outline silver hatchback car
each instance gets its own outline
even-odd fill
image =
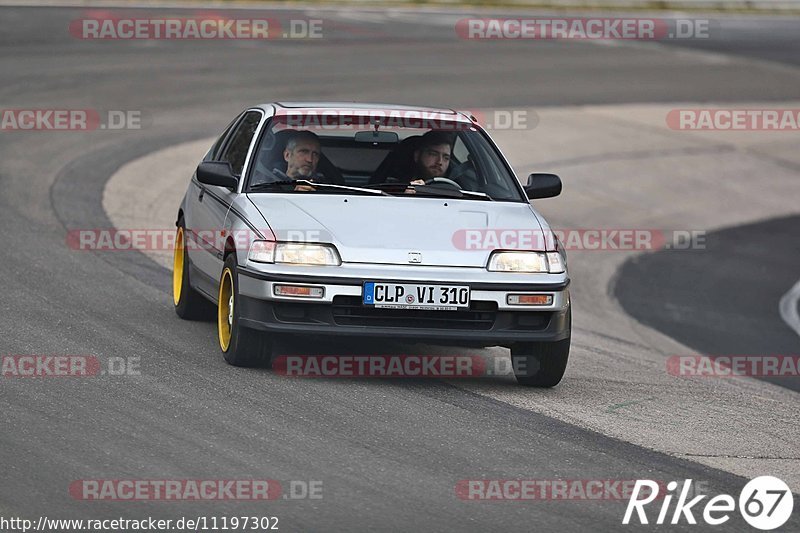
[[[215,305],[220,347],[227,362],[238,366],[271,365],[275,335],[337,335],[388,338],[436,344],[509,347],[518,383],[548,388],[560,383],[567,365],[572,328],[565,249],[529,200],[557,196],[561,190],[561,180],[553,174],[531,174],[523,187],[504,157],[472,115],[452,110],[375,104],[281,102],[251,107],[239,115],[216,141],[197,168],[178,211],[173,276],[174,307],[181,318],[200,318]]]

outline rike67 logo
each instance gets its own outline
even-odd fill
[[[692,480],[687,478],[678,492],[678,482],[672,481],[666,485],[666,494],[659,494],[662,484],[649,480],[637,480],[623,518],[622,523],[629,524],[635,515],[641,525],[650,523],[644,507],[658,499],[663,501],[654,524],[662,525],[666,523],[679,524],[684,518],[688,524],[698,524],[693,512],[702,513],[702,519],[707,524],[716,526],[726,523],[731,517],[731,512],[735,511],[737,503],[733,496],[725,494],[716,495],[705,502],[704,506],[698,505],[708,496],[700,494],[690,499]],[[760,530],[773,530],[785,524],[791,516],[793,508],[793,496],[787,484],[773,476],[760,476],[748,482],[739,494],[738,509],[745,521],[753,527]],[[677,495],[677,502],[670,516],[671,501]]]

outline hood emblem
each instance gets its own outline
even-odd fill
[[[408,255],[408,262],[411,263],[421,263],[422,261],[422,257],[420,252],[409,252]]]

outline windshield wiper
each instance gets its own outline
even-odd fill
[[[279,180],[281,181],[268,182],[264,182],[250,185],[249,190],[251,191],[270,188],[274,186],[290,185],[296,182],[293,180]]]
[[[329,189],[342,190],[366,193],[376,195],[389,196],[388,194],[382,191],[357,187],[346,186],[342,185],[319,183],[306,180],[296,180],[292,183],[298,183],[311,186],[315,188],[325,188]]]
[[[426,185],[419,185],[403,183],[381,183],[369,185],[368,187],[382,190],[385,189],[395,189],[399,192],[403,192],[405,189],[410,188],[415,189],[421,186],[426,188],[420,193],[428,195],[432,187],[436,192],[445,191],[453,193],[449,195],[443,194],[437,196],[444,196],[458,198],[465,196],[479,198],[492,201],[494,200],[491,196],[486,193],[476,191],[472,191],[460,189],[456,191],[456,189],[447,189],[436,186]]]
[[[493,201],[492,197],[486,193],[479,192],[475,191],[461,190],[459,191],[465,195],[484,199],[486,200]]]
[[[428,185],[409,185],[409,187],[415,190],[419,194],[429,196],[437,196],[451,198],[462,198],[465,196],[462,191],[452,188],[446,189],[441,187]]]
[[[321,188],[365,193],[375,195],[389,196],[388,194],[382,191],[370,189],[331,184],[320,183],[300,179],[302,180],[283,180],[272,182],[260,183],[250,186],[250,192],[263,189],[271,188],[275,186],[294,185],[307,185],[315,188]]]

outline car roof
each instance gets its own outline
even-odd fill
[[[278,113],[283,110],[300,111],[345,111],[358,115],[366,115],[377,110],[387,113],[434,113],[445,116],[450,120],[469,123],[470,119],[464,113],[452,109],[384,103],[331,102],[299,101],[283,101],[254,106],[271,112],[273,106]]]

